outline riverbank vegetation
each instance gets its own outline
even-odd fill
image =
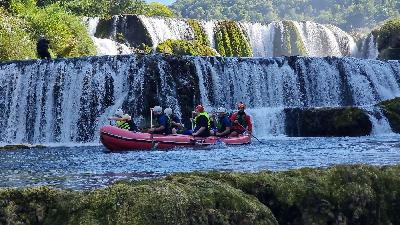
[[[17,189],[0,189],[0,223],[5,224],[153,224],[361,224],[365,225],[386,224],[400,224],[400,166],[377,167],[361,165],[338,165],[327,169],[313,169],[307,168],[282,172],[232,173],[211,172],[207,173],[176,174],[163,179],[131,182],[122,182],[103,189],[84,191],[59,190],[46,187],[40,187]]]
[[[12,60],[33,59],[37,58],[36,53],[36,42],[42,33],[50,42],[50,52],[52,58],[59,57],[75,57],[96,55],[96,50],[94,44],[89,35],[83,22],[83,16],[88,17],[97,17],[108,18],[113,15],[124,14],[141,14],[149,16],[159,16],[170,17],[175,16],[168,7],[159,3],[152,3],[148,4],[141,0],[131,1],[127,1],[121,0],[113,2],[104,0],[100,1],[62,0],[5,0],[0,2],[0,61]]]
[[[305,0],[301,1],[291,0],[257,0],[253,1],[239,0],[228,1],[218,0],[178,0],[171,6],[176,14],[185,18],[194,18],[206,20],[230,20],[268,23],[272,21],[291,20],[301,21],[308,20],[323,24],[328,23],[339,27],[347,31],[367,27],[372,28],[378,25],[380,22],[392,17],[399,16],[400,6],[400,2],[395,0],[382,1],[374,0],[351,0],[347,1],[337,0],[328,1],[312,0]]]

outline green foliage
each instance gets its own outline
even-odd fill
[[[183,55],[198,56],[215,56],[217,55],[215,51],[211,48],[208,46],[203,45],[199,42],[195,40],[196,41],[174,40],[169,39],[157,45],[156,51],[159,52],[169,54]]]
[[[237,24],[236,22],[232,21],[222,21],[218,22],[215,33],[216,48],[218,52],[219,52],[221,56],[229,56],[248,57],[252,56],[252,50],[248,39]]]
[[[400,17],[396,18],[386,21],[384,25],[380,27],[378,31],[376,31],[378,48],[379,51],[389,48],[400,48]]]
[[[167,6],[160,3],[155,2],[148,4],[148,8],[145,12],[145,15],[148,16],[154,16],[171,17],[175,17],[175,15]]]
[[[209,41],[207,36],[205,32],[199,22],[199,21],[191,19],[188,19],[188,23],[192,28],[194,32],[195,38],[195,40],[199,42],[201,45],[210,46],[210,41]]]
[[[35,48],[36,44],[31,38],[29,34],[29,27],[27,23],[23,20],[12,16],[7,12],[4,9],[0,8],[0,60],[9,60],[28,59],[35,58],[36,52]]]
[[[275,33],[274,44],[275,49],[274,50],[274,55],[302,55],[306,57],[307,53],[306,49],[299,32],[292,21],[282,21],[283,27],[283,32],[277,32]]]
[[[132,14],[141,15],[152,16],[173,17],[175,16],[173,12],[166,6],[160,3],[152,3],[148,4],[143,0],[84,0],[86,1],[78,0],[38,0],[38,6],[47,6],[56,3],[60,4],[63,8],[72,13],[79,16],[94,17],[109,18],[114,15]]]
[[[376,0],[334,0],[330,1],[312,0],[255,0],[253,1],[239,0],[226,1],[222,0],[178,0],[171,6],[177,15],[187,18],[202,19],[230,20],[256,22],[262,22],[266,23],[278,20],[294,20],[299,21],[308,20],[320,23],[330,23],[348,31],[356,28],[365,27],[373,28],[381,21],[394,16],[399,16],[400,4],[398,0],[388,0],[384,1]]]
[[[72,57],[96,55],[96,51],[93,42],[89,36],[81,18],[71,15],[66,12],[57,4],[50,5],[39,9],[32,0],[12,1],[12,8],[13,14],[27,22],[29,29],[29,34],[33,40],[37,40],[40,35],[44,34],[46,38],[50,41],[51,52],[55,55],[52,56]],[[31,41],[32,47],[36,44]]]

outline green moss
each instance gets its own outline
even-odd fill
[[[248,37],[243,33],[241,29],[236,22],[232,21],[222,21],[218,23],[215,32],[215,38],[217,50],[221,56],[227,56],[248,57],[252,57],[252,50],[250,46]]]
[[[378,29],[373,32],[374,36],[378,38],[376,40],[377,42],[377,46],[380,53],[378,58],[385,59],[400,59],[400,18],[394,18],[387,21],[386,21],[384,25]]]
[[[122,182],[106,188],[85,192],[52,189],[44,187],[20,189],[0,189],[0,221],[5,224],[172,224],[341,224],[344,220],[348,224],[361,224],[365,225],[382,224],[400,224],[400,218],[398,214],[400,208],[400,166],[377,167],[361,165],[339,165],[326,169],[312,169],[308,168],[279,172],[239,173],[221,173],[217,172],[203,173],[178,174],[159,180],[150,180],[134,182]]]
[[[12,144],[14,145],[10,145],[0,146],[0,150],[15,150],[22,149],[39,148],[44,148],[46,147],[42,145],[38,145],[22,144]]]
[[[192,28],[194,32],[195,40],[200,44],[206,46],[211,46],[207,36],[205,32],[202,27],[198,21],[199,20],[189,19],[187,21],[188,23]]]
[[[400,133],[400,98],[397,98],[385,101],[384,101],[379,104],[380,108],[381,106],[385,115],[388,119],[390,125],[393,131],[397,133]]]
[[[169,39],[157,45],[156,51],[161,53],[170,54],[182,55],[201,56],[213,56],[217,55],[215,51],[214,50],[207,46],[202,45],[198,42],[196,41],[174,40]]]
[[[282,25],[281,29],[283,29],[282,32],[276,32],[274,42],[275,40],[275,45],[274,54],[279,56],[281,55],[285,55],[289,56],[294,55],[301,55],[306,56],[307,52],[304,44],[300,34],[293,21],[282,21]]]

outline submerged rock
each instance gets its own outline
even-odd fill
[[[360,109],[353,107],[342,107],[340,108],[301,108],[285,109],[286,119],[286,134],[289,136],[359,136],[369,135],[372,129],[372,124],[367,115]]]
[[[0,150],[12,150],[23,149],[40,148],[45,148],[45,146],[44,145],[40,145],[24,144],[11,144],[13,145],[8,145],[0,146]]]
[[[397,133],[400,133],[400,98],[397,98],[385,101],[384,101],[379,104],[383,109],[383,111],[385,115],[388,119],[390,125],[393,131]]]

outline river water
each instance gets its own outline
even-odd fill
[[[388,136],[373,136],[350,138],[303,138],[273,137],[261,140],[263,144],[254,139],[252,144],[244,146],[227,146],[219,145],[201,149],[192,149],[182,148],[165,151],[137,151],[118,153],[110,153],[102,145],[70,146],[55,146],[44,148],[23,149],[10,151],[0,151],[0,187],[22,187],[46,185],[58,188],[66,188],[80,190],[99,188],[107,186],[117,181],[126,180],[153,179],[180,172],[205,171],[233,171],[256,172],[266,170],[279,171],[307,167],[326,167],[339,164],[391,165],[400,163],[400,135],[390,135]]]

